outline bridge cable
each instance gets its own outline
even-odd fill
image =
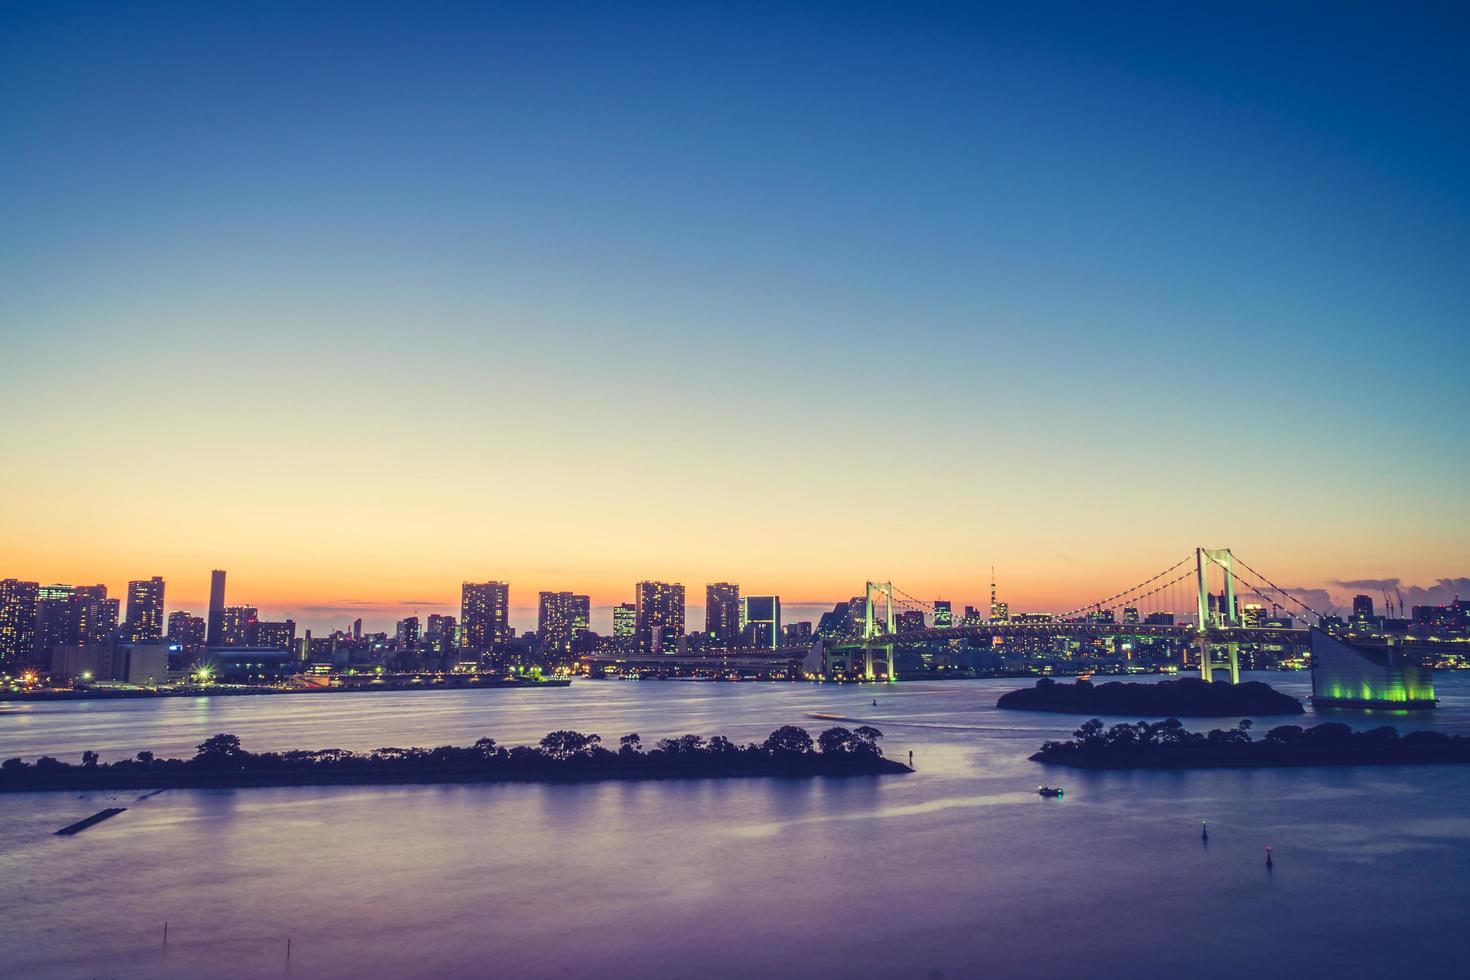
[[[1079,613],[1094,609],[1099,609],[1109,603],[1135,592],[1145,586],[1161,578],[1192,559],[1194,555],[1187,555],[1186,557],[1158,573],[1131,587],[1099,601],[1093,602],[1061,614],[1061,618],[1064,620]]]

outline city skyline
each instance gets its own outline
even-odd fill
[[[300,629],[321,633],[351,629],[352,620],[362,619],[364,631],[392,633],[397,622],[407,616],[459,615],[466,601],[460,590],[472,582],[468,578],[454,584],[454,594],[399,601],[365,600],[319,604],[284,605],[260,600],[248,580],[225,568],[230,575],[226,607],[255,609],[262,621],[292,619]],[[1329,579],[1315,587],[1276,583],[1311,606],[1348,615],[1354,595],[1366,592],[1377,604],[1385,592],[1403,607],[1446,604],[1456,598],[1470,598],[1470,576],[1445,576],[1423,585],[1398,579]],[[638,582],[653,581],[647,575],[629,583],[624,590],[601,595],[551,582],[527,581],[523,586],[505,576],[472,580],[509,585],[506,622],[519,633],[537,629],[542,593],[589,597],[590,628],[601,635],[612,635],[614,609],[634,599]],[[838,587],[829,598],[784,593],[780,588],[752,587],[733,577],[683,580],[667,576],[661,580],[684,587],[688,628],[705,623],[705,587],[729,584],[739,589],[742,596],[773,595],[779,597],[784,621],[816,620],[836,603],[846,603],[855,590],[861,592],[862,579]],[[210,572],[162,580],[169,585],[163,609],[168,617],[183,611],[208,620]],[[1052,606],[1027,600],[1039,592],[1002,580],[999,591],[1002,607],[1012,612],[1058,613],[1071,611],[1106,596],[1096,590]],[[982,584],[977,581],[969,590],[925,590],[915,595],[924,601],[948,600],[955,615],[968,604],[986,612],[990,610],[989,578]],[[75,579],[38,577],[0,569],[0,577],[36,582],[42,589],[55,583],[83,588],[77,581],[97,581],[97,577]],[[126,597],[132,584],[145,584],[149,580],[128,579],[119,587],[103,582],[111,595]],[[1177,588],[1181,616],[1193,612],[1187,589]],[[205,584],[202,589],[191,579],[198,578]],[[1288,614],[1292,612],[1291,603],[1283,603]],[[1260,601],[1257,596],[1242,601]]]

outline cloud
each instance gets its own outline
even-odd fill
[[[1444,605],[1454,601],[1456,597],[1470,597],[1470,577],[1459,576],[1440,578],[1434,584],[1426,586],[1406,585],[1401,578],[1334,580],[1329,584],[1346,591],[1338,599],[1343,606],[1349,606],[1353,594],[1367,594],[1380,604],[1386,591],[1396,606],[1402,597],[1404,615],[1411,615],[1413,607]]]

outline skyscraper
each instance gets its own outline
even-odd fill
[[[430,614],[427,619],[427,624],[424,637],[434,650],[442,654],[446,654],[457,648],[457,635],[456,620],[454,616],[438,614]]]
[[[953,626],[952,606],[950,600],[935,599],[934,604],[934,620],[933,624],[935,628],[949,628]]]
[[[781,636],[780,603],[778,595],[745,596],[741,605],[741,616],[743,623],[743,634],[745,642],[751,646],[777,648]]]
[[[119,601],[115,598],[108,598],[106,585],[99,584],[92,586],[79,586],[74,589],[73,600],[76,604],[77,628],[77,642],[79,646],[97,646],[107,642],[119,625]]]
[[[58,646],[79,646],[79,624],[78,609],[72,585],[56,584],[39,587],[37,594],[33,657],[36,663],[49,664],[52,652]]]
[[[1371,596],[1363,594],[1354,595],[1352,607],[1353,611],[1352,617],[1355,625],[1364,626],[1370,625],[1374,619],[1374,602]]]
[[[713,583],[706,586],[705,625],[705,634],[718,645],[727,647],[736,644],[741,630],[740,615],[741,607],[739,585],[731,583]]]
[[[612,612],[613,634],[614,639],[633,641],[636,635],[636,606],[632,603],[621,603],[613,608]]]
[[[537,640],[542,650],[565,654],[571,650],[573,642],[579,634],[587,632],[590,609],[590,597],[569,592],[544,592],[539,592],[538,611]]]
[[[462,604],[460,620],[461,643],[464,648],[478,652],[488,650],[508,637],[508,583],[494,582],[477,583],[465,582],[462,587]]]
[[[685,631],[685,587],[681,584],[645,581],[637,583],[635,590],[636,624],[636,638],[640,652],[673,653]]]
[[[410,616],[396,622],[395,638],[397,645],[402,649],[412,649],[417,646],[421,638],[421,624],[418,616]]]
[[[223,612],[225,607],[226,571],[217,569],[211,572],[210,600],[207,615],[207,644],[213,646],[222,645]]]
[[[27,582],[14,579],[0,580],[0,673],[13,671],[30,659],[33,651],[39,588],[38,582]]]
[[[160,641],[163,635],[165,619],[164,612],[164,579],[158,575],[148,580],[129,581],[127,600],[127,632],[132,643]]]

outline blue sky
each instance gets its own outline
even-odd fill
[[[525,589],[580,587],[611,603],[639,577],[743,578],[753,590],[843,599],[874,569],[934,591],[979,599],[992,560],[1032,582],[1034,604],[1083,602],[1092,583],[1163,565],[1194,544],[1229,543],[1304,583],[1394,575],[1425,584],[1464,572],[1466,451],[1470,228],[1466,9],[1462,5],[1038,4],[1012,10],[941,4],[14,4],[0,9],[0,335],[10,366],[0,409],[28,424],[1,437],[8,456],[30,461],[2,493],[15,543],[6,574],[91,580],[85,569],[243,567],[299,605],[349,593],[454,595],[461,577],[511,578]],[[768,532],[762,548],[710,530],[711,514]],[[143,434],[125,409],[153,403],[161,417]],[[843,537],[882,509],[884,534]]]

